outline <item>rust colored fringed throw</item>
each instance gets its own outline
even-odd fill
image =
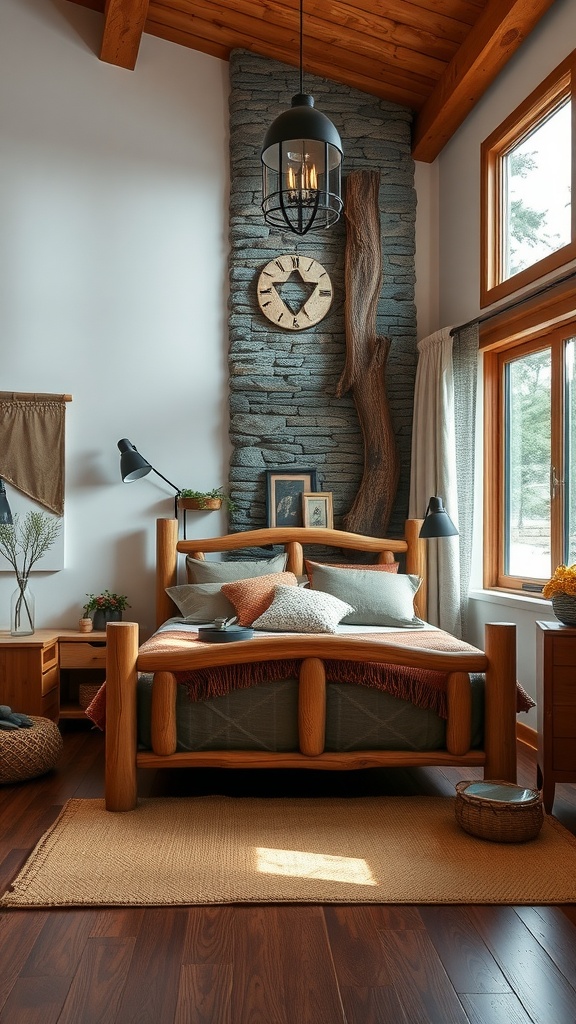
[[[387,692],[420,708],[433,711],[441,717],[447,718],[446,685],[446,674],[438,671],[375,663],[328,659],[325,663],[327,681],[362,685]],[[234,690],[244,689],[299,675],[300,659],[295,658],[233,665],[226,665],[174,673],[178,683],[185,686],[192,701],[201,701],[224,695]],[[198,644],[197,634],[167,630],[154,635],[142,645],[141,652],[148,654],[179,650]],[[475,648],[441,631],[410,632],[410,646],[436,650],[477,652]],[[105,723],[105,687],[103,686],[84,713],[102,730]],[[535,705],[532,699],[518,684],[517,691],[517,711],[526,711]],[[387,632],[385,636],[387,643],[406,644],[406,633]],[[378,634],[354,634],[357,639],[378,639]]]

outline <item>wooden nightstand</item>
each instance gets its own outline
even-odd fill
[[[85,714],[79,703],[79,688],[82,683],[101,684],[105,678],[106,650],[106,632],[94,631],[88,634],[70,630],[70,634],[62,631],[59,635],[60,701],[60,719],[84,719]]]
[[[58,722],[59,698],[58,634],[53,630],[42,629],[29,636],[14,637],[8,632],[0,631],[0,702],[9,706],[16,711],[48,718]]]
[[[548,813],[552,812],[556,782],[576,782],[576,627],[566,626],[557,621],[541,621],[536,623],[537,633],[537,710],[538,732],[537,777],[538,787],[542,789],[544,807]]]
[[[30,636],[15,637],[6,631],[0,631],[0,702],[26,714],[43,716],[57,722],[60,718],[85,718],[84,712],[78,705],[78,681],[103,681],[105,672],[106,644],[106,632],[81,633],[76,630],[58,630],[40,629]]]

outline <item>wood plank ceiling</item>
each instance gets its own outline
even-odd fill
[[[414,109],[413,153],[414,159],[432,162],[516,50],[555,0],[303,0],[303,70]],[[104,14],[101,60],[134,70],[143,31],[227,61],[231,50],[240,48],[299,67],[299,0],[73,0]]]

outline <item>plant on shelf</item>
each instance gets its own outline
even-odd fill
[[[576,564],[569,567],[563,564],[557,567],[552,577],[545,585],[542,591],[543,598],[551,599],[554,613],[561,622],[568,625],[576,625]]]
[[[117,621],[121,620],[123,610],[130,606],[126,595],[121,595],[112,593],[107,589],[98,595],[87,594],[88,600],[83,607],[84,616],[87,617],[93,612],[94,630],[105,629],[107,621]]]
[[[55,542],[60,532],[61,522],[48,514],[36,511],[29,511],[22,519],[17,512],[13,517],[13,523],[0,523],[0,552],[7,560],[14,570],[18,586],[11,599],[10,631],[12,635],[32,634],[34,630],[34,598],[28,586],[30,573],[34,565],[45,555]]]
[[[224,493],[222,486],[208,491],[199,491],[186,488],[182,489],[179,493],[179,498],[189,500],[192,506],[202,510],[218,508],[224,503],[229,512],[235,508],[234,502]]]

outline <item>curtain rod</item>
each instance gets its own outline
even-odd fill
[[[74,399],[71,394],[28,393],[6,392],[0,392],[0,400],[5,401],[43,401],[53,401],[70,402]]]
[[[478,324],[479,325],[502,313],[510,310],[537,296],[541,295],[560,284],[575,277],[576,277],[576,268],[563,276],[547,283],[541,287],[530,292],[519,298],[508,303],[503,304],[497,308],[492,310],[481,316],[476,317],[471,320],[451,329],[450,336],[453,336],[460,331]]]

